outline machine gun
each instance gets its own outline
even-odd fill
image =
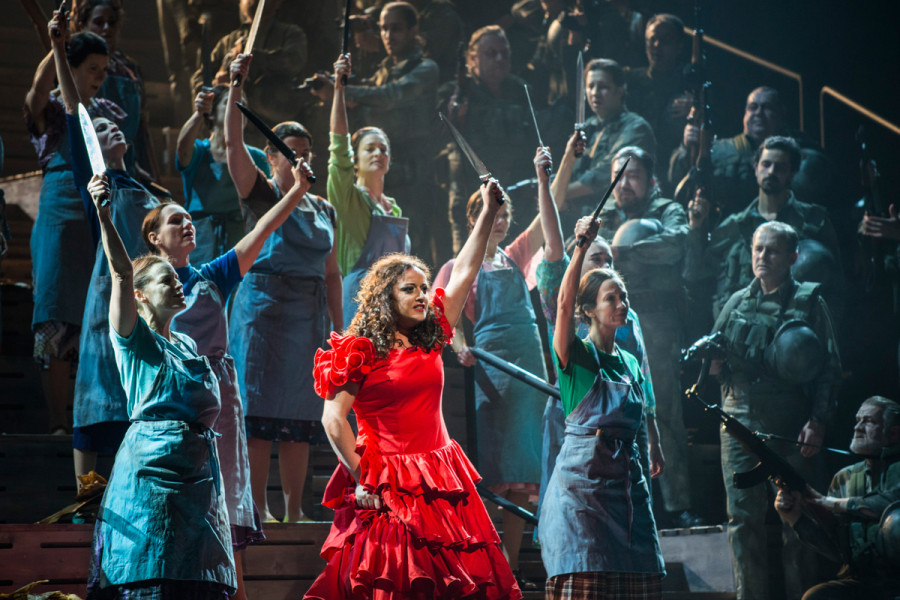
[[[686,88],[691,91],[693,99],[692,107],[688,117],[688,123],[699,126],[700,130],[699,144],[689,147],[690,170],[678,184],[674,194],[674,200],[687,207],[700,189],[710,206],[711,214],[717,215],[719,210],[710,185],[712,177],[711,150],[714,139],[712,131],[710,101],[709,102],[711,83],[707,78],[706,59],[703,41],[704,33],[701,24],[701,1],[697,0],[695,4],[695,25],[693,34],[691,64],[686,75]],[[713,218],[706,221],[711,227],[717,219]]]

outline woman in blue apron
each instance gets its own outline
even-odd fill
[[[34,307],[32,326],[35,338],[34,358],[42,367],[44,393],[50,409],[50,431],[61,434],[71,430],[66,408],[71,400],[71,379],[77,364],[79,335],[95,254],[82,200],[74,184],[66,128],[65,109],[59,90],[53,90],[59,65],[69,62],[78,93],[92,117],[104,116],[117,121],[124,119],[126,114],[112,102],[94,97],[106,76],[108,49],[104,41],[92,33],[73,35],[66,47],[66,29],[55,14],[48,27],[61,35],[49,36],[54,48],[38,67],[32,86],[25,98],[24,113],[29,135],[37,153],[43,174],[37,217],[31,235]]]
[[[112,285],[98,293],[108,294],[108,336],[114,349],[118,385],[126,390],[128,417],[132,423],[118,451],[95,525],[87,599],[137,598],[196,598],[225,600],[236,587],[230,535],[216,447],[216,435],[211,428],[220,411],[218,380],[206,357],[198,355],[193,340],[169,329],[172,318],[186,307],[182,287],[174,268],[163,258],[152,256],[138,258],[133,265],[113,222],[111,206],[101,206],[104,197],[112,193],[106,175],[95,175],[88,186],[98,215],[107,272],[112,273]]]
[[[235,246],[245,233],[245,225],[238,196],[227,168],[224,129],[224,118],[228,86],[217,86],[210,91],[200,90],[194,100],[195,112],[185,123],[179,133],[176,148],[176,166],[182,177],[185,199],[185,207],[190,213],[196,231],[197,245],[191,254],[191,261],[196,264],[206,263],[223,254]],[[264,152],[256,147],[247,147],[256,166],[269,176],[269,165]],[[201,138],[200,133],[209,127],[209,138]]]
[[[350,136],[342,80],[343,76],[349,77],[351,68],[350,55],[340,56],[335,63],[335,75],[331,122],[327,190],[328,199],[337,212],[336,242],[338,261],[343,277],[343,304],[344,328],[349,325],[357,311],[357,295],[362,279],[372,264],[387,253],[409,252],[408,219],[402,217],[400,208],[394,199],[384,194],[384,179],[390,167],[390,143],[385,132],[377,127],[363,127]]]
[[[124,11],[121,0],[88,0],[77,2],[77,12],[73,16],[74,30],[79,31],[88,31],[97,35],[105,40],[109,48],[109,61],[107,77],[98,93],[98,97],[108,99],[124,109],[127,116],[120,124],[121,129],[130,145],[125,157],[126,170],[137,179],[146,182],[153,171],[152,164],[153,160],[149,146],[149,136],[143,114],[145,97],[144,86],[139,67],[133,59],[127,56],[118,48],[119,36],[124,20]],[[137,162],[141,168],[135,169]]]
[[[514,503],[525,506],[538,496],[541,471],[541,421],[546,398],[545,394],[491,366],[476,361],[469,350],[462,329],[457,327],[453,343],[460,362],[466,366],[476,365],[475,387],[477,442],[477,466],[485,484]],[[543,350],[525,276],[530,260],[544,242],[539,214],[520,235],[503,250],[499,246],[508,233],[512,206],[508,198],[495,219],[484,262],[466,301],[465,314],[474,324],[475,345],[542,378],[547,379]],[[524,521],[508,513],[503,513],[503,543],[513,570],[517,571]],[[534,165],[538,178],[547,181],[546,169],[552,165],[548,148],[537,148]],[[467,211],[470,233],[483,203],[479,191],[468,200]],[[443,266],[435,279],[435,286],[445,286],[456,260],[450,260]],[[539,186],[542,211],[551,201],[548,186]]]
[[[259,220],[253,230],[226,253],[196,268],[190,264],[196,233],[189,213],[178,204],[162,205],[151,211],[145,219],[143,229],[144,240],[152,253],[163,257],[173,265],[183,285],[186,308],[172,320],[172,330],[188,335],[196,343],[198,353],[208,359],[218,380],[222,408],[213,428],[219,436],[218,449],[237,575],[238,591],[234,599],[245,599],[242,576],[240,552],[249,545],[264,538],[252,497],[243,408],[233,359],[229,354],[226,300],[256,259],[266,239],[289,218],[292,211],[310,188],[305,175],[309,169],[302,159],[294,170],[294,186],[280,201]]]
[[[268,239],[235,294],[229,329],[245,416],[253,498],[266,521],[273,520],[265,499],[272,443],[279,442],[279,465],[285,501],[285,522],[305,520],[301,505],[310,444],[323,438],[320,422],[323,401],[315,394],[311,368],[316,350],[325,343],[329,321],[341,324],[341,278],[334,246],[334,209],[323,198],[303,193],[288,218]],[[241,98],[241,86],[231,87],[225,117],[228,168],[252,225],[296,184],[291,164],[275,147],[267,146],[266,151],[273,175],[270,181],[254,164],[243,140],[242,117],[234,103]],[[309,161],[312,141],[305,127],[293,121],[276,125],[274,133],[304,161]],[[232,63],[231,74],[241,73],[243,82],[248,78],[251,55],[241,55]]]
[[[79,94],[73,75],[64,62],[59,70],[61,93],[65,108],[74,186],[82,200],[82,218],[89,226],[94,235],[94,245],[89,238],[82,243],[96,252],[90,287],[83,314],[79,350],[79,366],[75,382],[73,444],[76,480],[95,468],[97,453],[114,454],[128,426],[129,417],[126,408],[126,397],[115,371],[115,359],[108,328],[109,296],[112,281],[102,250],[98,247],[99,227],[91,199],[86,187],[92,172],[78,115]],[[111,189],[109,204],[111,217],[130,256],[135,257],[147,251],[141,237],[141,227],[145,214],[158,203],[157,199],[125,171],[124,158],[128,143],[115,122],[99,116],[92,123],[98,139]]]
[[[628,309],[626,290],[615,270],[593,269],[578,282],[585,254],[598,229],[596,220],[587,231],[588,244],[576,247],[560,288],[553,348],[557,361],[562,404],[566,415],[565,437],[543,500],[540,529],[541,552],[547,574],[546,597],[550,599],[574,598],[601,599],[661,598],[661,584],[664,568],[650,505],[649,486],[639,463],[640,452],[635,438],[643,417],[642,375],[637,359],[616,345],[616,330],[626,324]],[[587,339],[576,337],[575,310],[590,327]]]

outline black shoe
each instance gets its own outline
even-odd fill
[[[671,522],[674,528],[687,528],[698,527],[706,524],[702,518],[688,510],[686,510],[680,513],[670,513]]]
[[[536,591],[539,589],[536,583],[523,577],[522,576],[520,570],[513,570],[513,574],[517,582],[519,587],[522,592],[529,591]]]

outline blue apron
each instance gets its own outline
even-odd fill
[[[79,366],[76,378],[73,408],[74,427],[83,427],[103,422],[119,421],[124,422],[129,420],[126,410],[126,396],[118,375],[114,353],[109,336],[109,305],[112,285],[107,261],[102,245],[98,245],[90,287],[90,291],[84,311],[80,341]],[[141,235],[141,228],[145,215],[160,202],[148,191],[113,187],[111,194],[111,214],[112,220],[130,259],[148,252]]]
[[[185,299],[187,307],[172,320],[171,328],[192,338],[197,344],[198,355],[207,357],[218,382],[221,401],[221,410],[213,428],[221,436],[218,440],[218,449],[226,504],[230,525],[251,528],[255,528],[254,507],[250,485],[250,477],[243,409],[240,394],[237,387],[237,378],[233,358],[227,354],[228,342],[228,327],[225,315],[225,303],[220,291],[212,281],[200,277],[192,287]]]
[[[541,474],[541,451],[542,415],[546,398],[545,394],[491,366],[479,361],[476,366],[476,416],[478,443],[478,470],[488,486],[506,482],[540,483]],[[516,265],[504,254],[511,267],[486,271],[482,268],[478,274],[475,310],[474,340],[476,346],[516,365],[543,379],[547,379],[542,348],[533,308],[524,277]]]
[[[230,320],[231,351],[236,363],[240,393],[243,399],[245,416],[293,420],[320,420],[323,402],[314,392],[312,370],[316,349],[324,345],[329,324],[324,280],[325,264],[335,239],[331,218],[315,197],[307,196],[315,210],[294,209],[286,222],[270,236],[253,267],[244,277],[235,295]]]
[[[548,486],[541,511],[540,536],[542,557],[548,578],[567,573],[598,572],[621,572],[663,574],[664,569],[649,500],[649,487],[639,464],[635,434],[642,422],[643,400],[639,384],[634,380],[630,383],[611,382],[598,374],[591,389],[566,419],[565,437]]]
[[[204,201],[192,197],[190,189],[185,192],[189,203],[185,208],[191,213],[196,231],[197,244],[190,256],[192,264],[204,264],[225,253],[236,245],[245,234],[245,224],[240,207],[239,199],[225,163],[214,162],[208,149],[197,168],[192,181],[192,188],[202,194]]]
[[[409,220],[407,218],[382,215],[373,212],[366,240],[360,255],[350,272],[343,276],[343,304],[344,330],[349,326],[358,308],[356,297],[362,280],[371,266],[379,259],[389,253],[408,253],[410,248],[408,233]]]
[[[235,589],[236,582],[228,520],[220,478],[215,436],[210,428],[218,413],[219,402],[217,382],[207,359],[201,356],[182,359],[166,346],[169,342],[155,335],[163,350],[164,361],[149,391],[141,398],[129,399],[132,423],[117,453],[112,474],[102,502],[95,531],[103,545],[100,554],[101,580],[111,585],[162,579],[218,582]],[[183,347],[189,346],[174,333],[172,338]]]
[[[91,240],[92,236],[81,196],[74,182],[71,160],[71,151],[64,120],[60,143],[44,169],[39,201],[38,214],[31,232],[30,247],[33,266],[32,270],[34,307],[32,325],[50,321],[59,321],[81,326],[85,310],[85,302],[96,257]],[[105,105],[92,100],[86,106],[91,117],[105,117],[116,120]],[[50,102],[59,102],[54,97]]]

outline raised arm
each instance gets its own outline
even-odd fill
[[[101,238],[112,279],[112,284],[109,313],[110,325],[117,334],[127,338],[133,330],[138,317],[134,292],[132,263],[112,221],[109,205],[101,206],[102,201],[110,194],[109,184],[106,175],[99,176],[94,175],[88,185],[88,189],[94,202],[100,224]]]
[[[246,198],[250,193],[255,183],[257,176],[257,169],[248,150],[244,144],[243,133],[243,116],[234,104],[241,99],[242,85],[229,86],[225,117],[225,132],[226,158],[229,172],[240,198]],[[240,73],[242,82],[247,80],[252,55],[240,54],[231,64],[231,75],[232,81]]]
[[[191,116],[184,124],[179,132],[176,144],[176,156],[178,165],[182,168],[187,167],[193,158],[194,142],[199,136],[205,124],[205,116],[211,113],[214,94],[211,92],[200,90],[194,100],[195,110]]]
[[[550,191],[550,185],[548,171],[552,171],[552,158],[548,147],[538,147],[535,155],[534,162],[538,183],[538,200],[539,212],[526,229],[526,233],[529,243],[529,255],[533,255],[544,245],[546,229],[543,222],[550,212],[554,214],[557,223],[558,245],[562,248],[562,239],[558,224],[559,220],[557,210]]]
[[[255,261],[268,237],[285,222],[290,215],[292,210],[300,203],[310,187],[307,176],[313,173],[304,159],[300,158],[292,170],[294,178],[294,185],[284,195],[280,201],[267,210],[259,219],[253,229],[249,232],[236,244],[234,248],[242,276],[247,273]]]
[[[563,277],[557,301],[556,325],[553,340],[553,348],[557,356],[559,365],[564,368],[568,363],[570,347],[575,335],[575,307],[582,266],[587,252],[599,229],[598,221],[585,218],[578,221],[575,230],[575,237],[583,236],[587,237],[587,242],[581,246],[576,245],[573,254],[572,259]]]
[[[444,300],[445,316],[450,324],[455,326],[463,310],[467,296],[484,260],[487,245],[496,214],[503,202],[503,192],[496,180],[492,179],[481,187],[481,193],[483,206],[475,225],[466,242],[456,258],[446,287]]]
[[[342,76],[350,77],[352,64],[350,54],[345,54],[340,56],[334,65],[334,89],[332,101],[332,107],[330,119],[330,131],[335,134],[342,135],[348,135],[349,129],[345,97],[345,87],[342,82]]]
[[[54,86],[54,82],[57,75],[57,55],[61,56],[63,61],[67,60],[65,50],[70,35],[65,23],[66,15],[60,15],[59,11],[54,11],[52,19],[48,23],[49,36],[51,44],[51,52],[46,55],[37,68],[31,87],[26,94],[24,108],[38,129],[38,133],[43,133],[46,126],[44,112],[49,101],[49,96]]]

